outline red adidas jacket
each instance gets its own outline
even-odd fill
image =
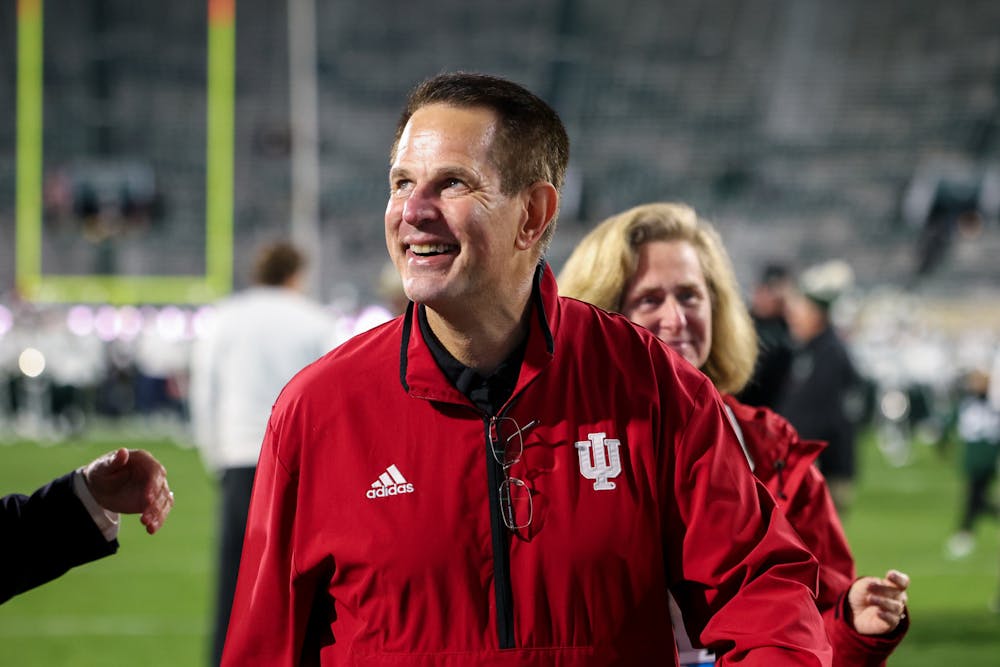
[[[490,450],[490,421],[445,379],[420,335],[415,311],[347,342],[303,371],[287,386],[274,407],[259,463],[223,664],[232,667],[310,665],[398,666],[537,665],[677,665],[666,597],[669,587],[688,614],[690,633],[722,654],[721,665],[829,665],[830,650],[812,593],[818,565],[748,469],[712,384],[655,338],[622,318],[558,295],[548,268],[539,273],[526,352],[514,393],[501,412],[523,428],[523,453],[508,473],[529,487],[534,507],[530,525],[514,534],[500,520],[497,489],[504,477]]]
[[[880,667],[905,635],[909,625],[908,614],[897,629],[885,636],[868,636],[858,634],[847,620],[849,612],[846,595],[856,576],[853,557],[823,476],[813,464],[819,453],[826,445],[821,441],[801,440],[793,427],[783,418],[767,408],[748,406],[727,395],[723,400],[731,409],[743,435],[745,444],[755,464],[754,473],[764,483],[805,544],[820,562],[817,604],[824,620],[834,653],[834,666],[839,667]]]

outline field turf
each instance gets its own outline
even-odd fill
[[[196,453],[167,440],[143,439],[121,443],[104,434],[79,443],[42,446],[27,442],[0,445],[0,493],[29,493],[48,480],[122,444],[150,449],[167,467],[177,503],[162,532],[148,537],[136,517],[124,517],[119,554],[75,569],[54,582],[21,595],[0,606],[0,665],[98,667],[170,667],[207,665],[216,492]],[[845,523],[858,563],[859,573],[881,574],[891,566],[911,574],[911,632],[888,664],[909,667],[939,667],[943,665],[1000,665],[1000,615],[988,610],[998,593],[998,522],[985,519],[977,529],[977,549],[965,559],[948,561],[942,548],[957,519],[961,489],[954,450],[943,456],[929,446],[915,445],[912,463],[897,469],[886,464],[869,434],[860,442],[862,466],[856,503]]]

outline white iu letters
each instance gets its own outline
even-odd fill
[[[620,441],[616,439],[606,439],[606,432],[588,434],[588,440],[575,442],[578,453],[581,473],[585,478],[594,480],[594,490],[611,490],[617,487],[615,483],[608,480],[619,475],[621,471],[621,463],[619,451]]]

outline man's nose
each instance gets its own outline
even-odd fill
[[[405,223],[414,226],[419,226],[424,223],[435,218],[437,214],[437,209],[433,194],[427,186],[415,186],[404,202],[402,216]]]

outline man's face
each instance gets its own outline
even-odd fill
[[[752,311],[756,316],[769,318],[782,317],[784,313],[787,294],[789,290],[789,281],[774,281],[769,283],[759,285],[754,288],[752,296]]]
[[[385,214],[385,231],[388,251],[399,272],[408,298],[442,312],[456,308],[471,309],[504,298],[503,286],[527,268],[524,263],[534,263],[533,254],[515,248],[516,232],[527,214],[523,195],[505,196],[501,190],[501,174],[489,158],[497,120],[493,111],[483,108],[459,108],[441,104],[423,106],[412,115],[399,140],[389,177],[390,193]]]
[[[792,290],[786,302],[785,315],[791,335],[799,342],[809,342],[825,329],[825,319],[822,309],[810,299],[798,291]]]

